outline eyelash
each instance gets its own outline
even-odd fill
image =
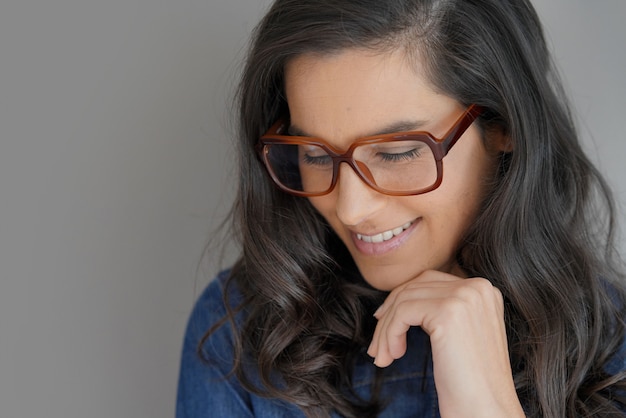
[[[323,165],[327,164],[330,159],[331,161],[331,157],[329,155],[316,157],[313,157],[307,154],[304,154],[303,158],[304,162],[310,165]]]
[[[383,161],[388,162],[396,162],[404,160],[408,160],[415,157],[419,157],[420,153],[418,149],[414,149],[401,153],[396,154],[384,153],[379,153]]]

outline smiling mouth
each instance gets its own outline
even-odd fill
[[[412,222],[407,222],[407,223],[399,227],[374,235],[370,236],[361,234],[356,234],[357,239],[367,243],[381,243],[389,240],[402,233],[412,225]]]

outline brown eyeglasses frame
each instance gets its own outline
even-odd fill
[[[443,176],[443,159],[464,133],[483,112],[483,107],[472,103],[464,112],[442,138],[438,138],[427,131],[417,131],[399,132],[365,137],[355,140],[345,152],[341,152],[321,139],[313,137],[282,135],[289,123],[284,119],[280,119],[269,128],[268,132],[261,136],[256,146],[257,152],[267,171],[275,184],[282,190],[290,194],[303,197],[323,196],[332,192],[338,181],[340,163],[346,162],[368,186],[380,193],[393,196],[406,196],[423,194],[434,190],[440,186]],[[400,192],[387,190],[376,185],[367,167],[352,157],[354,149],[365,144],[393,142],[398,140],[415,140],[420,141],[428,145],[432,151],[435,158],[437,169],[437,179],[431,186],[417,190]],[[333,175],[331,183],[327,190],[313,193],[291,189],[283,185],[274,173],[268,160],[269,147],[274,144],[297,145],[315,145],[324,149],[333,160]]]

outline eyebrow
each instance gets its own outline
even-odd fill
[[[362,136],[365,137],[389,134],[394,133],[416,131],[420,129],[428,122],[424,120],[419,120],[417,121],[401,121],[395,122],[385,126],[381,129],[371,134]],[[309,134],[295,125],[290,125],[287,130],[287,133],[292,136],[315,137]]]

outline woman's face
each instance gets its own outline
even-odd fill
[[[430,269],[463,275],[455,261],[455,252],[463,233],[475,218],[487,183],[492,176],[495,165],[494,153],[486,150],[478,125],[472,124],[443,160],[443,181],[437,190],[417,196],[388,196],[375,191],[366,185],[347,164],[341,164],[337,187],[328,195],[309,198],[310,202],[327,221],[347,247],[365,280],[379,290],[390,290]],[[422,130],[440,137],[451,127],[465,109],[451,98],[436,92],[414,64],[410,64],[403,52],[379,53],[357,49],[349,49],[332,55],[302,55],[289,62],[286,68],[286,94],[290,112],[292,129],[324,140],[338,149],[345,150],[357,138],[388,131],[390,126],[401,130]]]

